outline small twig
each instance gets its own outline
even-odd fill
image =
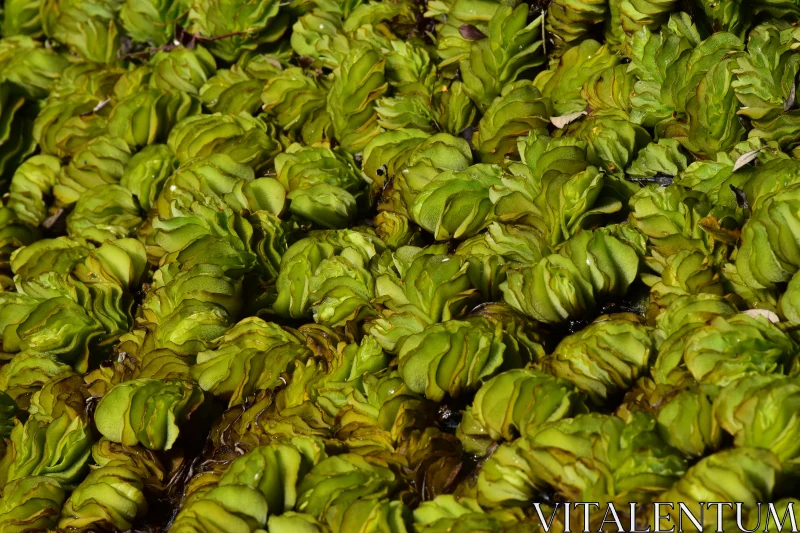
[[[140,51],[127,54],[121,58],[124,59],[153,55],[162,51],[170,51],[181,46],[190,49],[194,49],[197,43],[207,43],[221,40],[236,36],[244,35],[248,35],[258,28],[250,28],[246,30],[209,37],[186,32],[181,26],[176,25],[175,32],[175,36],[172,42],[166,44],[158,47],[153,47]]]

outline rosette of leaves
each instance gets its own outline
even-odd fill
[[[27,36],[20,35],[15,37],[7,36],[0,41],[0,63],[2,69],[0,80],[11,84],[14,96],[22,96],[29,99],[42,99],[47,97],[50,91],[58,87],[62,73],[68,73],[69,61],[54,50]],[[36,16],[31,22],[39,22]],[[13,3],[7,6],[12,7]]]
[[[726,207],[738,206],[740,200],[736,200],[736,194],[730,189],[730,185],[742,185],[741,189],[747,198],[749,208],[752,201],[753,207],[759,206],[772,194],[797,184],[800,179],[800,165],[793,159],[780,156],[780,152],[774,155],[775,151],[774,143],[765,145],[757,141],[738,144],[736,150],[731,152],[730,157],[737,157],[743,150],[753,148],[758,149],[762,148],[767,157],[759,161],[757,166],[748,168],[747,171],[740,170],[723,184],[718,195],[718,201]],[[728,184],[727,191],[723,188]]]
[[[734,525],[730,516],[721,524],[717,522],[717,513],[702,513],[706,502],[721,502],[735,499],[746,510],[753,509],[758,502],[770,499],[781,472],[780,460],[769,450],[756,448],[738,447],[717,452],[702,459],[690,468],[673,486],[658,497],[659,502],[679,502],[695,517],[703,517],[701,525],[705,528],[727,528]],[[665,516],[669,516],[671,520],[678,520],[677,511],[670,510],[668,506],[662,506]],[[676,510],[679,506],[674,504]]]
[[[403,501],[376,498],[359,500],[344,510],[342,518],[335,520],[331,526],[332,531],[342,533],[351,531],[365,533],[377,531],[389,531],[393,533],[402,533],[410,528],[411,518],[411,511]]]
[[[791,133],[792,124],[797,124],[798,116],[795,111],[785,109],[785,103],[790,101],[794,81],[800,68],[800,64],[792,51],[797,45],[798,40],[793,27],[781,22],[775,22],[759,25],[750,32],[747,43],[747,53],[736,57],[735,79],[732,83],[737,98],[742,106],[738,114],[748,117],[755,128],[751,135],[759,138],[776,140],[783,146],[796,144],[796,136]]]
[[[417,446],[425,446],[424,442],[412,438],[415,431],[422,431],[433,423],[435,404],[410,389],[396,369],[362,375],[362,379],[354,379],[341,386],[330,380],[321,378],[324,389],[315,401],[329,414],[335,414],[336,437],[345,443],[350,450],[361,455],[405,466],[413,470],[417,465],[413,464],[415,452],[423,453]],[[381,356],[373,356],[371,363],[374,367],[384,366]]]
[[[151,335],[147,348],[154,349],[167,348],[181,355],[193,355],[209,347],[213,340],[222,335],[235,321],[242,307],[241,297],[242,293],[241,282],[226,275],[223,267],[206,263],[182,266],[175,261],[159,269],[154,275],[151,289],[142,305],[138,324],[146,328]]]
[[[115,64],[105,64],[86,61],[77,61],[73,63],[67,63],[67,67],[61,72],[60,80],[52,88],[50,95],[54,97],[60,97],[77,93],[89,94],[98,98],[102,101],[110,98],[115,95],[115,85],[126,73],[125,69]]]
[[[578,317],[595,307],[599,298],[623,294],[635,279],[639,268],[639,258],[635,249],[608,231],[598,230],[584,230],[569,239],[557,253],[545,257],[533,265],[512,269],[508,272],[507,279],[500,287],[506,303],[534,319],[547,323],[558,323],[568,319]]]
[[[192,367],[191,374],[203,390],[229,401],[229,406],[237,405],[254,392],[274,388],[281,383],[282,375],[293,369],[293,361],[305,361],[312,354],[305,344],[305,339],[300,335],[256,318],[248,318],[238,323],[216,342],[213,349],[198,352],[196,364]]]
[[[363,207],[366,181],[360,173],[349,154],[336,152],[325,145],[306,147],[296,143],[288,147],[286,151],[278,155],[275,160],[277,178],[289,192],[288,197],[291,201],[289,209],[294,214],[327,229],[344,228],[351,225],[357,212],[359,200]]]
[[[629,390],[640,376],[646,374],[655,351],[650,328],[642,324],[637,316],[624,314],[603,316],[580,331],[568,336],[560,342],[553,353],[541,362],[542,367],[555,376],[571,381],[578,390],[585,392],[595,404],[603,405]]]
[[[686,461],[677,450],[666,444],[657,434],[655,418],[639,411],[627,421],[618,417],[592,413],[543,424],[529,436],[501,445],[489,459],[479,474],[477,485],[478,501],[489,507],[516,505],[531,501],[540,489],[551,486],[560,497],[576,501],[618,502],[645,501],[655,498],[662,491],[673,485],[686,472]]]
[[[182,164],[196,157],[202,157],[222,153],[230,156],[239,163],[251,166],[257,172],[265,168],[280,150],[280,146],[267,131],[267,125],[260,119],[245,114],[235,115],[224,115],[216,113],[209,115],[200,115],[190,116],[177,123],[169,134],[167,144]]]
[[[92,446],[92,458],[99,467],[121,467],[138,474],[142,479],[145,490],[155,494],[163,494],[165,487],[165,482],[169,473],[155,453],[140,446],[130,447],[102,438]]]
[[[120,42],[120,31],[116,21],[121,4],[118,0],[93,0],[89,2],[78,0],[45,0],[41,6],[41,17],[43,29],[46,36],[64,44],[74,53],[96,63],[112,63],[116,60]]]
[[[70,366],[60,362],[54,357],[23,353],[16,355],[0,369],[0,389],[4,392],[22,409],[27,409],[30,403],[31,396],[45,384],[57,376],[71,375],[73,372]]]
[[[528,8],[524,3],[514,7],[507,5],[498,5],[490,19],[485,33],[474,26],[467,25],[468,30],[459,29],[460,33],[470,33],[466,38],[471,40],[469,52],[458,62],[465,90],[481,110],[488,108],[505,87],[521,78],[528,72],[544,63],[543,45],[541,32],[543,16],[528,22]]]
[[[661,277],[642,275],[646,282],[652,282],[650,294],[650,302],[657,312],[668,307],[675,299],[681,296],[705,293],[723,296],[725,292],[719,273],[714,264],[713,258],[698,250],[686,249],[666,257],[663,266],[659,273]],[[661,263],[654,261],[647,263],[653,268],[661,268]]]
[[[171,529],[175,531],[205,531],[219,529],[230,531],[250,531],[266,527],[268,515],[279,515],[294,508],[297,498],[297,486],[314,464],[326,456],[318,442],[311,439],[295,437],[284,441],[258,447],[232,461],[225,472],[210,486],[202,492],[196,492],[191,499],[185,502]]]
[[[73,373],[52,378],[31,397],[31,404],[28,409],[31,416],[24,422],[18,422],[11,432],[9,447],[0,465],[3,481],[8,482],[32,476],[47,476],[66,487],[73,485],[83,477],[93,441],[89,421],[85,414],[85,392],[81,389],[83,382],[82,377]]]
[[[441,533],[445,532],[462,533],[472,532],[489,533],[499,533],[505,531],[524,518],[518,509],[498,509],[484,510],[474,497],[462,497],[458,498],[450,494],[440,495],[429,501],[424,501],[414,511],[414,529],[422,533]]]
[[[675,0],[644,1],[640,0],[611,0],[609,4],[609,12],[610,16],[606,30],[606,37],[608,41],[618,47],[628,50],[632,49],[632,41],[635,34],[645,28],[651,31],[655,31],[668,20],[671,13],[680,9],[680,4]]]
[[[447,71],[455,69],[459,61],[469,55],[472,42],[461,33],[461,28],[465,26],[475,28],[483,35],[488,35],[488,24],[501,4],[493,2],[479,3],[472,0],[456,0],[454,1],[438,1],[429,3],[423,17],[435,19],[436,24],[435,29],[438,36],[436,54],[440,60],[438,66],[440,70]],[[464,28],[469,36],[481,37],[470,29]]]
[[[502,298],[499,286],[505,281],[507,270],[516,264],[534,263],[550,251],[542,235],[533,227],[520,224],[503,224],[493,221],[484,233],[475,236],[462,242],[456,250],[456,255],[466,257],[469,263],[468,274],[472,283],[488,301],[496,301]]]
[[[394,250],[403,246],[420,244],[421,239],[421,235],[417,228],[413,226],[411,221],[407,216],[391,211],[381,211],[374,217],[373,222],[375,231],[379,238],[386,244],[387,248]]]
[[[540,90],[543,96],[551,98],[552,102],[552,113],[554,117],[569,116],[583,112],[586,107],[586,103],[581,94],[584,84],[596,74],[619,63],[619,58],[610,52],[607,47],[592,39],[586,39],[579,44],[568,49],[561,57],[557,63],[552,64],[550,69],[540,72],[534,80],[534,86]]]
[[[401,458],[407,459],[406,474],[406,481],[413,485],[412,490],[399,497],[402,501],[410,500],[412,495],[424,501],[430,500],[438,496],[452,492],[463,477],[462,470],[464,465],[463,456],[464,451],[460,442],[454,435],[444,432],[436,427],[428,427],[424,429],[415,429],[402,438],[397,446],[397,453],[389,459],[403,465]]]
[[[662,138],[648,144],[639,151],[636,157],[625,170],[626,176],[639,180],[660,176],[677,177],[685,172],[689,166],[688,160],[682,151],[678,140]]]
[[[674,132],[685,148],[696,156],[708,158],[715,156],[717,152],[729,150],[744,137],[745,131],[737,114],[739,106],[732,83],[736,75],[736,65],[734,57],[722,61],[711,67],[699,83],[695,93],[689,95],[686,103],[687,125],[688,132],[685,138],[680,133]],[[673,131],[667,130],[671,136]]]
[[[173,200],[168,206],[174,209],[165,219],[159,216],[151,219],[152,231],[147,237],[148,255],[153,262],[188,264],[184,266],[200,265],[208,263],[222,268],[224,272],[237,277],[249,271],[255,266],[256,258],[250,248],[249,238],[252,234],[252,225],[243,223],[244,219],[221,200],[208,196],[203,200],[194,202],[187,208],[180,207],[177,200]]]
[[[218,486],[222,487],[230,485],[248,486],[259,491],[265,499],[269,513],[278,514],[294,509],[297,503],[299,494],[299,485],[312,468],[327,456],[321,441],[317,439],[297,436],[286,441],[259,447],[232,462],[225,473],[219,479]]]
[[[345,248],[339,255],[321,262],[316,269],[309,284],[311,308],[315,322],[332,326],[343,325],[350,321],[359,321],[374,314],[369,303],[374,296],[374,278],[369,271],[365,256],[361,253]]]
[[[277,215],[283,213],[285,197],[285,190],[279,182],[272,178],[256,178],[253,169],[247,165],[239,163],[227,154],[213,154],[209,156],[195,158],[178,168],[164,183],[163,189],[155,203],[156,210],[164,219],[168,219],[177,208],[190,208],[194,202],[223,202],[228,209],[239,215],[245,215],[246,210],[253,213],[264,211]]]
[[[113,85],[112,90],[112,95],[117,102],[149,87],[149,82],[152,75],[152,68],[148,65],[144,64],[130,68],[119,76]]]
[[[114,362],[108,361],[101,363],[98,368],[86,374],[85,379],[88,390],[93,397],[100,398],[116,385],[124,381],[141,378],[149,378],[162,380],[176,378],[185,378],[189,376],[190,362],[188,358],[180,355],[168,349],[153,349],[146,351],[138,344],[134,344],[145,331],[135,329],[132,333],[124,335],[120,338],[120,343],[117,349],[120,354]]]
[[[723,190],[723,185],[737,184],[732,183],[733,170],[736,160],[744,153],[764,147],[762,146],[755,146],[748,142],[739,144],[735,150],[729,153],[718,153],[715,160],[697,160],[687,166],[685,171],[681,172],[673,182],[706,194],[712,202],[718,202],[721,194],[724,200],[728,191]],[[756,155],[756,159],[761,163],[773,158],[766,150],[759,150]],[[758,167],[751,169],[745,167],[737,170],[741,177],[751,171],[757,171]],[[735,195],[733,197],[733,205],[736,205]],[[782,153],[777,150],[773,153]]]
[[[477,108],[469,96],[462,81],[455,80],[448,85],[443,85],[435,89],[433,95],[433,101],[437,114],[436,123],[441,130],[452,135],[457,135],[474,124],[477,113]]]
[[[326,88],[322,80],[315,77],[299,68],[292,67],[283,70],[259,85],[264,88],[260,96],[264,111],[275,120],[276,124],[286,132],[299,132],[304,142],[309,144],[328,140],[331,135],[331,119],[326,107]]]
[[[256,490],[246,486],[229,485],[225,487],[212,487],[192,501],[185,504],[169,530],[179,532],[192,532],[213,530],[211,528],[227,531],[253,531],[260,530],[266,523],[268,514],[267,505],[262,495]]]
[[[394,354],[406,336],[421,332],[428,325],[461,317],[480,300],[480,295],[473,286],[468,274],[469,263],[465,257],[422,253],[411,257],[405,265],[399,251],[396,258],[402,269],[398,275],[386,273],[376,277],[375,293],[377,298],[372,302],[380,308],[381,317],[365,323],[365,330],[376,338],[383,348]]]
[[[120,22],[126,33],[134,42],[151,43],[156,46],[161,46],[167,43],[174,35],[176,21],[187,11],[190,4],[187,0],[147,0],[143,1],[131,0],[125,0],[120,9],[119,14]]]
[[[417,129],[431,133],[436,130],[434,113],[430,103],[430,99],[427,95],[415,93],[400,95],[380,99],[377,103],[376,110],[378,117],[378,124],[386,130],[391,131],[406,128]]]
[[[661,377],[685,368],[698,382],[717,384],[723,386],[745,375],[764,373],[780,373],[787,370],[791,367],[796,349],[795,341],[764,316],[753,316],[746,314],[736,314],[728,317],[718,316],[691,332],[682,343],[682,357],[673,355],[672,351],[660,353],[654,368],[654,376]]]
[[[404,381],[412,391],[422,394],[434,401],[442,401],[446,395],[455,399],[479,388],[483,380],[504,369],[519,368],[528,362],[516,347],[505,342],[501,325],[482,318],[471,318],[466,320],[451,320],[429,326],[419,333],[406,337],[398,351],[399,369]]]
[[[300,482],[297,487],[298,496],[296,510],[309,514],[328,525],[334,531],[339,531],[341,522],[349,507],[357,507],[389,497],[396,491],[398,483],[394,473],[388,468],[370,463],[359,455],[348,453],[323,459],[316,464]]]
[[[365,39],[367,35],[374,32],[376,40],[380,40],[382,46],[388,50],[393,48],[390,43],[390,37],[412,42],[415,46],[419,44],[411,39],[413,32],[408,25],[414,24],[416,15],[413,4],[405,1],[391,4],[379,3],[360,3],[354,2],[342,9],[344,18],[343,31],[360,39]]]
[[[633,73],[637,78],[631,98],[631,120],[647,127],[652,127],[672,116],[676,109],[676,105],[668,91],[672,79],[677,76],[677,63],[683,54],[690,55],[695,47],[703,40],[688,14],[680,13],[671,16],[668,22],[655,33],[645,27],[636,32],[631,43],[629,72]]]
[[[585,398],[569,381],[555,377],[534,369],[515,369],[504,372],[489,379],[480,387],[472,403],[467,409],[457,429],[456,434],[467,452],[482,455],[486,453],[493,442],[511,441],[520,436],[529,434],[538,426],[544,423],[570,417],[586,411],[584,402]]]
[[[418,193],[439,174],[448,171],[458,172],[467,169],[473,162],[472,152],[469,144],[465,139],[448,134],[437,134],[430,136],[418,130],[400,130],[395,132],[385,132],[376,137],[374,142],[366,146],[364,153],[364,171],[380,187],[393,179],[391,190],[396,190],[399,194],[397,201],[391,200],[391,206],[395,211],[404,212],[409,209]],[[394,196],[391,191],[384,191],[384,195]]]
[[[586,144],[574,138],[555,139],[533,130],[526,139],[520,139],[519,148],[525,165],[514,165],[511,169],[515,176],[505,178],[502,188],[492,190],[492,199],[495,204],[495,212],[500,219],[531,225],[546,236],[550,246],[557,246],[583,228],[593,227],[601,217],[619,211],[622,207],[621,195],[615,185],[616,180],[588,162]]]
[[[179,436],[180,426],[185,423],[202,407],[204,398],[202,390],[191,382],[183,380],[175,380],[161,381],[153,379],[137,379],[120,383],[101,399],[97,406],[94,417],[98,431],[109,440],[130,446],[141,444],[147,449],[160,450],[170,450]]]
[[[371,379],[367,374],[375,374],[388,367],[388,358],[374,338],[368,335],[358,343],[340,343],[336,346],[331,346],[331,355],[327,356],[325,372],[309,380],[306,387],[310,398],[327,416],[334,418],[348,405],[349,395],[358,389],[370,402],[369,389],[363,385],[365,381],[369,384],[374,383],[374,375]],[[386,400],[391,398],[379,397],[375,403],[379,409],[388,404]],[[390,387],[373,387],[374,392],[386,392]]]
[[[795,437],[798,423],[794,414],[795,406],[800,398],[800,385],[797,379],[775,374],[752,375],[735,381],[724,387],[714,401],[714,414],[722,428],[733,436],[735,445],[741,447],[765,448],[770,450],[783,462],[796,459],[800,453],[800,445]]]
[[[11,259],[11,266],[14,272],[22,280],[28,280],[52,273],[67,274],[71,272],[77,264],[86,259],[91,250],[91,245],[80,239],[74,239],[67,237],[59,237],[48,239],[42,239],[20,249]]]
[[[334,135],[344,149],[349,152],[354,153],[361,151],[380,131],[377,113],[375,107],[377,101],[388,89],[385,74],[386,59],[370,45],[357,42],[344,58],[341,63],[333,72],[333,83],[327,96],[327,111],[331,117]]]
[[[781,1],[775,2],[754,2],[752,6],[731,1],[711,2],[703,0],[699,3],[709,24],[713,31],[725,31],[740,35],[744,34],[751,25],[753,20],[757,20],[760,11],[765,10],[774,16],[779,17],[789,12],[783,10],[788,8],[789,4]],[[798,7],[792,6],[796,12]]]
[[[69,164],[63,167],[53,188],[53,194],[61,205],[67,206],[76,203],[83,192],[102,185],[118,183],[131,154],[131,150],[122,139],[102,135],[89,140],[85,145],[75,152],[73,157]]]
[[[15,211],[18,217],[30,226],[38,226],[48,217],[48,198],[56,181],[61,165],[57,157],[49,155],[34,155],[23,162],[15,169],[9,188],[9,196],[5,206]]]
[[[656,417],[658,434],[668,444],[676,448],[689,458],[699,458],[722,447],[723,441],[723,432],[713,412],[713,399],[718,391],[712,386],[689,386],[683,388],[657,384],[649,378],[642,378],[626,396],[623,404],[618,407],[616,414],[624,419],[628,419],[633,411],[642,410],[652,413]]]
[[[58,97],[52,96],[45,101],[40,112],[37,116],[33,128],[33,136],[43,153],[55,155],[60,158],[65,158],[71,156],[86,145],[89,141],[105,132],[109,107],[101,104],[102,100],[90,94],[79,92],[75,92],[67,95]]]
[[[166,145],[160,144],[146,146],[131,157],[125,167],[119,184],[131,192],[142,212],[148,212],[153,206],[165,181],[179,166],[178,160],[171,153]]]
[[[735,263],[737,271],[746,285],[755,289],[772,288],[780,283],[789,281],[800,266],[798,260],[798,241],[792,229],[795,221],[793,206],[800,197],[800,184],[790,186],[760,198],[751,215],[742,229],[741,240]],[[775,246],[779,241],[781,246]]]
[[[306,513],[287,512],[282,515],[271,515],[268,520],[268,527],[270,531],[277,533],[289,533],[295,531],[301,531],[309,533],[342,533],[346,532],[363,533],[371,533],[377,531],[385,531],[391,533],[404,533],[409,530],[411,519],[409,509],[403,502],[385,499],[368,499],[360,500],[350,507],[343,511],[344,515],[331,526]]]
[[[720,276],[722,280],[724,289],[728,292],[728,296],[739,308],[758,309],[773,311],[777,311],[779,302],[776,289],[753,289],[744,284],[741,277],[737,272],[735,264],[729,263],[725,263],[720,270]]]
[[[488,107],[478,125],[477,136],[473,135],[473,142],[480,156],[482,162],[502,164],[505,159],[517,151],[517,139],[535,129],[547,129],[550,112],[548,99],[543,98],[539,90],[526,81],[520,81],[504,86],[501,92]]]
[[[200,113],[200,102],[186,93],[174,90],[166,91],[155,88],[136,90],[118,101],[114,107],[108,119],[108,134],[123,139],[129,146],[138,147],[143,147],[150,144],[164,143],[168,140],[168,136],[175,126],[186,118]]]
[[[629,203],[630,211],[628,218],[631,225],[647,238],[651,249],[648,255],[665,257],[686,250],[698,250],[705,253],[710,253],[709,238],[699,223],[710,211],[712,207],[705,194],[687,190],[675,184],[664,187],[651,184],[643,187],[632,196]],[[645,260],[649,262],[658,262],[658,257]]]
[[[159,51],[151,58],[149,63],[152,69],[152,74],[149,81],[151,86],[167,91],[174,90],[197,96],[201,88],[216,71],[216,63],[213,56],[202,46],[188,48],[181,46],[168,51]]]
[[[500,325],[504,332],[504,341],[523,354],[523,358],[533,361],[539,361],[545,354],[544,344],[547,340],[547,332],[542,329],[539,324],[513,309],[505,303],[498,302],[494,303],[490,302],[476,306],[468,316],[472,318],[481,317]]]
[[[131,192],[127,189],[119,185],[108,184],[99,186],[91,190],[84,191],[78,199],[73,210],[67,218],[67,228],[70,236],[82,238],[99,243],[129,236],[142,221],[140,208]]]
[[[632,70],[642,79],[634,87],[632,119],[645,125],[656,125],[656,131],[660,136],[676,138],[690,151],[703,158],[713,157],[717,151],[731,149],[745,132],[736,115],[739,106],[732,85],[735,60],[743,48],[741,40],[731,33],[718,32],[702,42],[697,31],[685,17],[675,15],[658,36],[645,31],[637,33],[633,46]]]
[[[51,356],[71,365],[81,372],[88,368],[90,355],[93,346],[104,332],[102,324],[88,311],[73,299],[53,291],[56,295],[50,295],[49,299],[41,300],[31,297],[24,297],[20,304],[8,306],[8,314],[4,313],[0,320],[0,325],[4,332],[4,351],[27,353],[33,355]]]
[[[42,36],[42,31],[40,13],[40,0],[11,0],[5,3],[0,28],[0,34],[5,38],[21,35],[26,35],[36,38]]]
[[[490,197],[490,188],[501,186],[503,171],[498,165],[478,164],[459,172],[449,171],[443,172],[427,183],[415,197],[409,211],[412,219],[423,228],[432,234],[436,240],[447,240],[471,237],[485,228],[488,223],[492,221],[493,207]]]
[[[66,498],[66,492],[57,481],[46,476],[32,476],[10,482],[3,487],[0,503],[0,527],[9,532],[20,533],[26,531],[51,530],[56,527],[59,514],[63,503]]]
[[[59,529],[75,531],[90,531],[97,530],[116,531],[129,529],[137,519],[146,516],[148,509],[142,478],[136,473],[124,467],[104,466],[91,471],[82,482],[65,501],[58,524]]]
[[[631,109],[631,96],[633,92],[633,87],[637,79],[629,70],[628,64],[618,64],[596,72],[586,81],[581,92],[583,98],[587,103],[589,108],[597,115],[612,115],[622,116],[629,120]]]
[[[289,40],[293,51],[299,56],[308,57],[311,61],[311,66],[334,68],[338,63],[341,51],[345,51],[350,47],[343,33],[343,21],[358,4],[354,2],[340,4],[336,2],[328,2],[324,0],[313,0],[304,3],[304,9],[300,10],[301,14],[293,26]],[[335,41],[336,54],[331,54],[331,41]]]
[[[381,188],[399,174],[412,152],[426,140],[432,138],[427,132],[416,129],[402,129],[382,132],[366,145],[362,154],[362,170],[373,182],[375,187]],[[465,167],[471,163],[471,153],[467,144],[469,161]]]
[[[401,95],[415,94],[430,97],[430,90],[436,82],[437,74],[435,61],[432,61],[428,50],[415,42],[400,39],[390,41],[391,48],[387,55],[386,77],[394,89]]]
[[[608,14],[608,3],[595,0],[555,0],[549,5],[547,10],[546,27],[552,36],[556,46],[562,48],[584,39],[591,35],[597,27],[605,21]]]
[[[704,455],[710,450],[718,450],[722,444],[722,433],[719,425],[712,411],[712,404],[708,390],[700,387],[681,390],[675,396],[668,395],[666,403],[660,405],[657,417],[659,433],[667,443],[677,448],[690,457],[700,457]]]
[[[368,303],[373,293],[373,277],[366,267],[370,259],[385,249],[383,244],[374,234],[352,230],[327,230],[311,233],[308,237],[293,244],[283,255],[276,285],[278,295],[272,309],[281,316],[296,318],[308,317],[312,307],[316,320],[339,322]]]
[[[45,239],[19,250],[12,259],[12,267],[16,275],[19,292],[1,321],[5,332],[4,349],[13,352],[20,351],[55,356],[83,372],[97,359],[101,358],[121,332],[129,328],[131,321],[130,311],[133,301],[130,290],[141,282],[146,265],[141,244],[134,239],[120,239],[93,249],[84,241],[64,238]]]
[[[657,359],[651,370],[655,382],[659,384],[677,384],[688,377],[686,371],[681,366],[685,345],[691,333],[716,317],[733,315],[738,311],[730,301],[719,295],[701,293],[697,295],[681,296],[671,303],[667,309],[656,318],[656,329],[653,334],[659,351]]]
[[[246,67],[240,63],[232,65],[230,69],[220,69],[199,88],[199,97],[207,108],[213,112],[218,112],[226,114],[236,114],[244,112],[251,114],[257,114],[262,105],[261,96],[264,80],[251,75]],[[276,64],[271,66],[273,70],[272,74],[277,75],[281,74],[280,63],[271,57]]]
[[[222,267],[226,274],[237,277],[256,271],[270,281],[276,276],[281,255],[286,248],[292,227],[276,217],[283,209],[286,190],[273,178],[252,179],[253,173],[247,166],[235,163],[229,156],[219,154],[206,158],[199,158],[186,165],[167,180],[164,191],[156,202],[158,214],[140,233],[145,238],[151,262],[178,262],[185,268],[206,263]]]
[[[260,46],[277,41],[288,28],[289,18],[287,10],[281,8],[280,3],[276,1],[253,3],[246,0],[237,0],[233,3],[221,0],[194,0],[188,14],[188,31],[208,38],[225,37],[208,42],[208,49],[217,57],[226,62],[234,62],[245,52],[258,50]]]
[[[632,163],[641,149],[648,145],[651,140],[650,134],[643,127],[630,123],[628,119],[618,114],[602,114],[594,113],[575,127],[573,134],[586,142],[586,158],[589,163],[598,167],[610,174],[622,175],[624,169]]]
[[[72,276],[87,287],[91,296],[91,312],[104,327],[108,334],[108,338],[104,340],[105,344],[130,327],[133,302],[133,293],[141,284],[147,270],[145,251],[141,243],[134,239],[125,238],[103,243],[91,251],[83,262],[76,265]],[[88,301],[83,305],[88,308]]]

